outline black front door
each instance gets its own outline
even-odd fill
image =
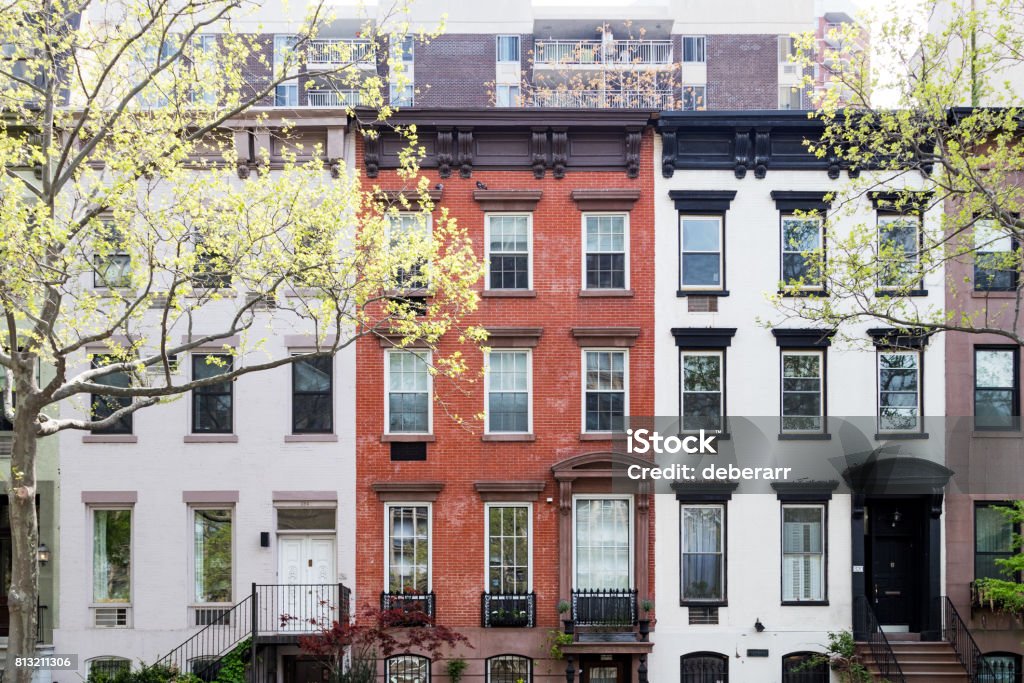
[[[918,537],[920,522],[917,506],[903,502],[886,502],[877,502],[870,507],[871,543],[870,575],[869,594],[876,617],[881,625],[902,628],[914,632],[918,631],[919,591],[925,581],[925,577],[920,576],[922,539]]]

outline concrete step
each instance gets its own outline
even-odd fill
[[[890,646],[907,683],[925,683],[932,680],[938,683],[970,683],[968,675],[957,658],[955,651],[948,642],[890,641]],[[871,655],[870,646],[866,643],[858,643],[856,652],[861,661],[865,664],[876,681],[884,680]]]

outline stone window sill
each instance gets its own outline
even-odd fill
[[[234,434],[190,434],[183,437],[183,443],[238,443],[238,436]]]
[[[384,434],[381,438],[381,443],[396,442],[410,443],[421,442],[433,442],[436,440],[434,434]]]
[[[508,289],[504,290],[486,289],[481,292],[482,298],[535,298],[537,295],[534,289]]]
[[[634,296],[634,290],[630,289],[609,289],[605,290],[599,289],[581,289],[579,292],[579,297],[584,298],[602,298],[607,297],[628,298]]]
[[[481,438],[483,442],[531,442],[535,441],[535,435],[532,433],[495,433],[491,434],[483,434]]]
[[[88,434],[82,436],[82,443],[98,443],[109,444],[120,443],[133,444],[138,442],[138,436],[131,434]]]
[[[284,443],[305,443],[328,442],[337,442],[339,437],[335,434],[317,433],[311,433],[307,434],[289,434],[284,436]]]
[[[583,432],[585,433],[580,433],[579,438],[580,441],[612,441],[618,433],[614,432]]]

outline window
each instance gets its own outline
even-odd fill
[[[405,212],[389,217],[388,234],[390,242],[402,253],[407,253],[409,257],[401,259],[407,262],[400,264],[396,273],[396,285],[400,288],[424,288],[430,283],[426,271],[427,260],[422,255],[430,241],[432,232],[432,216],[427,213]]]
[[[501,107],[515,107],[521,105],[521,90],[520,85],[498,84],[496,87],[496,106]]]
[[[293,35],[275,35],[273,46],[273,59],[274,77],[280,77],[286,75],[292,75],[296,68],[292,52],[297,42],[297,37]],[[274,105],[280,107],[291,107],[298,106],[298,84],[294,82],[286,82],[275,86],[275,100]],[[286,66],[289,73],[285,73]]]
[[[799,110],[803,108],[801,90],[799,86],[787,86],[779,86],[779,103],[778,108],[781,110]]]
[[[819,264],[823,242],[823,221],[818,217],[782,215],[782,236],[781,255],[782,281],[787,286],[797,285],[800,289],[811,290],[821,289],[822,279]]]
[[[233,433],[233,381],[229,380],[198,387],[192,390],[192,433]],[[220,376],[233,370],[233,357],[222,354],[192,354],[192,381]]]
[[[682,431],[687,432],[697,431],[701,429],[719,431],[723,429],[724,408],[723,391],[724,363],[724,354],[716,351],[702,352],[684,350],[681,354],[682,375],[681,388],[681,423]]]
[[[487,659],[487,683],[530,683],[532,679],[532,660],[527,657],[515,655],[500,655]]]
[[[520,215],[487,215],[487,234],[489,269],[488,288],[493,290],[502,289],[513,289],[528,290],[531,286],[530,260],[531,244],[531,216],[527,214]]]
[[[824,388],[823,353],[816,351],[782,351],[782,418],[781,429],[783,433],[820,432],[824,431]]]
[[[1020,428],[1018,352],[1018,348],[988,348],[976,347],[974,353],[974,421],[976,429],[995,429],[1015,430]]]
[[[974,290],[979,291],[1015,291],[1017,287],[1019,266],[1017,245],[1011,235],[999,226],[996,221],[989,219],[976,221],[973,234],[974,255]]]
[[[405,593],[424,594],[430,592],[430,516],[429,507],[424,505],[388,505],[387,510],[387,525],[388,533],[386,554],[388,583],[388,593]]]
[[[113,678],[123,671],[129,671],[131,668],[131,660],[126,658],[114,657],[102,657],[89,660],[89,678],[100,677],[108,680]]]
[[[779,64],[789,63],[799,55],[799,51],[796,44],[796,39],[791,36],[778,36],[778,60]]]
[[[520,36],[516,35],[498,35],[496,38],[496,61],[500,63],[520,63]]]
[[[217,35],[211,34],[201,34],[193,37],[192,44],[192,59],[196,69],[197,82],[203,84],[206,74],[210,74],[216,66],[218,55]],[[216,105],[217,98],[216,84],[201,85],[192,91],[192,103],[200,103],[208,105]]]
[[[528,433],[531,429],[531,354],[527,351],[492,351],[488,355],[487,380],[487,432],[492,433]]]
[[[104,420],[117,411],[132,404],[132,398],[128,397],[106,396],[99,394],[90,394],[91,413],[90,418],[94,421]],[[133,430],[133,416],[129,414],[118,419],[114,424],[102,429],[92,429],[93,434],[131,434]],[[95,378],[95,383],[115,387],[125,388],[131,386],[131,379],[129,373],[121,371]],[[116,358],[102,355],[93,356],[91,364],[92,368],[98,368],[120,361]]]
[[[631,537],[632,524],[631,511],[631,500],[627,498],[576,498],[574,502],[575,520],[575,576],[574,587],[578,589],[631,589],[632,568]]]
[[[432,381],[428,366],[429,354],[422,352],[392,350],[387,352],[387,372],[386,421],[388,433],[431,433],[431,391]]]
[[[293,434],[312,433],[333,433],[333,357],[324,357],[306,358],[292,363],[292,430]]]
[[[998,561],[1009,559],[1015,555],[1013,544],[1014,525],[1003,511],[1008,504],[993,503],[975,505],[975,545],[974,580],[987,578],[1008,579]]]
[[[719,216],[680,216],[680,243],[681,247],[680,272],[680,288],[684,290],[719,290],[723,288],[723,261],[722,236],[723,218]]]
[[[724,655],[706,652],[685,655],[681,657],[681,683],[728,683],[728,658]]]
[[[987,665],[987,670],[983,669],[978,672],[977,679],[978,683],[1021,683],[1021,655],[1008,652],[992,652],[984,654],[982,658]]]
[[[825,600],[825,564],[824,539],[825,509],[823,505],[784,505],[782,509],[783,516],[782,537],[782,602],[820,602]]]
[[[232,602],[232,509],[193,509],[194,555],[193,577],[194,581],[194,599],[196,604]]]
[[[488,576],[487,592],[492,594],[513,595],[524,595],[530,593],[530,508],[526,505],[489,505],[486,507],[488,528],[487,535]]]
[[[298,85],[294,83],[286,83],[275,86],[274,107],[294,107],[298,106]]]
[[[93,273],[94,287],[107,287],[111,288],[126,287],[130,286],[131,272],[131,258],[125,247],[123,234],[117,229],[112,221],[104,221],[101,234],[97,239],[95,247],[96,252],[93,257],[94,268]]]
[[[430,660],[425,657],[409,655],[401,655],[388,658],[386,662],[386,683],[430,683]]]
[[[706,60],[706,38],[703,36],[682,36],[683,63],[704,63]]]
[[[391,45],[391,54],[393,59],[405,63],[410,63],[414,61],[414,48],[415,36],[411,35],[404,35],[396,39]]]
[[[584,289],[624,289],[628,286],[627,263],[627,246],[628,238],[627,218],[625,214],[583,214],[585,247],[584,268],[585,274]]]
[[[681,505],[681,602],[723,603],[725,598],[725,508],[722,504],[705,505]]]
[[[584,354],[584,432],[608,432],[622,430],[626,408],[628,382],[627,363],[627,355],[625,351],[600,350],[586,350]]]
[[[916,216],[898,215],[878,215],[878,242],[879,254],[878,287],[884,289],[896,289],[909,286],[916,286],[920,275],[919,260],[920,221]]]
[[[193,235],[193,241],[195,252],[192,277],[193,286],[200,288],[213,289],[230,287],[232,279],[231,270],[231,265],[225,255],[209,245],[206,236],[199,230],[194,230]]]
[[[809,652],[786,654],[782,659],[782,683],[829,683],[830,679],[829,666],[823,654]]]
[[[706,85],[682,85],[682,110],[687,111],[703,111],[707,109],[706,90]]]
[[[917,431],[921,429],[920,378],[920,354],[916,351],[887,351],[878,353],[879,365],[879,432],[900,432]]]
[[[389,101],[392,107],[412,107],[414,103],[414,87],[410,84],[401,85],[397,83],[391,83],[389,89]]]
[[[131,599],[131,567],[132,511],[128,509],[93,509],[93,603],[129,603]]]

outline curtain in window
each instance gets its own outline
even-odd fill
[[[722,576],[723,564],[723,509],[717,505],[713,507],[683,507],[683,551],[682,564],[683,584],[682,591],[684,599],[699,600],[720,600],[723,596]]]
[[[996,561],[1013,555],[1012,540],[1013,526],[1001,511],[1000,506],[978,506],[976,510],[975,551],[975,578],[1007,578]]]
[[[194,560],[195,599],[197,603],[226,603],[232,600],[231,582],[232,574],[232,532],[231,510],[195,510],[194,535],[195,539]]]
[[[130,602],[131,524],[131,510],[96,510],[94,514],[93,593],[94,602]]]
[[[812,508],[792,507],[784,509],[783,538],[783,600],[788,601],[813,600],[823,600],[823,585],[822,508]]]
[[[630,535],[630,501],[625,499],[581,499],[576,501],[576,589],[630,589],[630,555],[629,551]]]

